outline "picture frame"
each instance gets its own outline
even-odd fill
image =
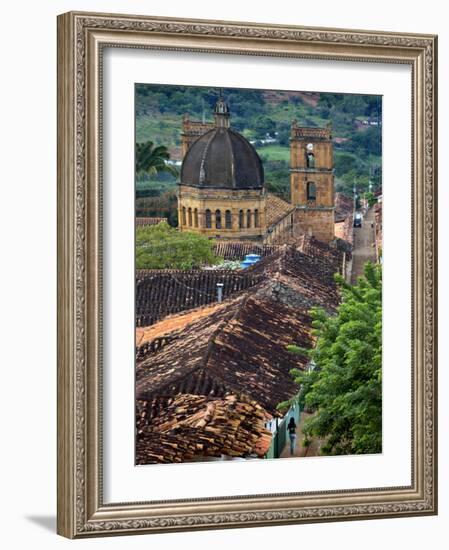
[[[69,12],[58,17],[58,462],[58,533],[68,538],[175,531],[276,525],[298,523],[429,515],[437,513],[437,233],[436,225],[437,199],[437,36],[429,35],[275,25],[77,12]],[[273,493],[247,494],[240,496],[219,494],[202,498],[154,499],[150,491],[145,501],[105,502],[103,426],[106,412],[103,407],[104,341],[103,199],[103,55],[106,48],[174,52],[200,52],[205,55],[237,55],[247,59],[264,57],[405,65],[411,69],[411,220],[411,304],[412,349],[403,352],[411,354],[411,445],[410,452],[411,484],[398,486]]]

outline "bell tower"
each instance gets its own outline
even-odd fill
[[[332,136],[330,128],[315,128],[299,127],[294,119],[291,128],[290,151],[290,168],[291,202],[296,208],[294,215],[294,231],[296,235],[307,234],[315,237],[319,240],[328,243],[334,239],[334,181]]]

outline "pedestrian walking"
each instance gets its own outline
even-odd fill
[[[293,456],[295,452],[296,442],[297,434],[296,436],[296,431],[297,427],[295,421],[293,417],[291,417],[289,423],[287,427],[288,432],[290,441],[290,454]]]

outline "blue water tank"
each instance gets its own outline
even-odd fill
[[[257,254],[247,254],[245,257],[245,261],[250,261],[254,263],[261,260],[261,256]]]
[[[245,260],[240,263],[240,268],[244,269],[252,265],[254,265],[255,262],[251,261],[245,259]]]

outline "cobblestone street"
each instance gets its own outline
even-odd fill
[[[362,227],[358,228],[354,228],[354,246],[352,256],[352,266],[351,283],[355,285],[357,278],[363,274],[363,266],[367,261],[376,262],[376,252],[374,242],[374,227],[371,226],[374,222],[374,210],[372,207],[364,217],[362,223]]]
[[[297,436],[295,452],[293,455],[290,452],[290,441],[288,437],[285,447],[280,456],[280,458],[298,457],[303,457],[318,456],[321,445],[321,441],[317,439],[313,439],[309,447],[304,447],[302,443],[304,438],[302,430],[305,419],[311,416],[309,413],[301,412],[300,419],[299,423],[298,423],[296,432]]]

